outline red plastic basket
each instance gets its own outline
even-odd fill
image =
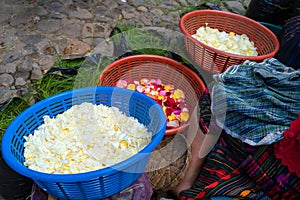
[[[185,94],[185,100],[190,109],[191,113],[195,109],[198,104],[199,98],[203,91],[205,87],[205,85],[200,77],[190,69],[182,64],[172,59],[161,56],[153,55],[136,55],[130,56],[117,60],[105,68],[100,76],[100,80],[99,85],[104,86],[115,86],[118,80],[123,79],[129,78],[132,80],[139,80],[143,78],[154,79],[159,79],[165,84],[172,84],[175,88],[183,90]],[[169,135],[178,133],[183,131],[188,125],[188,123],[183,123],[177,128],[167,129],[164,135]]]
[[[273,32],[261,24],[249,18],[238,14],[216,10],[196,10],[186,14],[180,19],[179,26],[185,36],[185,47],[189,55],[196,65],[213,74],[223,72],[230,66],[240,64],[246,60],[250,60],[258,62],[275,55],[279,49],[279,41]],[[206,22],[210,28],[216,28],[220,31],[233,32],[240,35],[245,33],[254,44],[258,52],[258,56],[242,56],[224,52],[206,45],[193,38],[192,35],[196,33],[196,30],[202,26],[206,26]]]

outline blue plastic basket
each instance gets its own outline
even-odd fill
[[[10,124],[5,133],[2,140],[2,149],[3,157],[9,166],[17,172],[34,180],[38,186],[53,196],[60,199],[100,199],[108,197],[125,189],[137,180],[144,171],[151,153],[163,138],[166,128],[166,122],[165,115],[161,108],[155,101],[143,94],[130,90],[119,88],[101,86],[103,87],[93,87],[78,89],[62,93],[48,98],[37,103],[30,107],[22,113]],[[30,169],[23,165],[24,159],[24,136],[30,134],[42,124],[44,115],[49,115],[52,117],[69,109],[73,105],[82,103],[89,102],[96,104],[101,104],[118,107],[123,112],[138,119],[139,122],[147,126],[148,130],[152,133],[152,140],[148,145],[137,154],[113,166],[90,172],[75,174],[50,174],[38,172]]]

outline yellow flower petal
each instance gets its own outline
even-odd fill
[[[165,98],[162,96],[158,95],[157,98],[159,100],[163,100]]]
[[[120,148],[122,146],[126,148],[128,148],[128,145],[127,141],[123,140],[121,140],[120,143]]]
[[[133,84],[128,84],[127,89],[134,90],[135,90],[135,85]]]
[[[168,118],[169,121],[172,121],[176,119],[177,118],[173,115],[169,115]]]
[[[175,90],[175,91],[173,95],[174,100],[175,99],[179,99],[179,98],[183,97],[183,91],[179,89]]]
[[[187,112],[182,112],[181,111],[180,116],[181,121],[185,121],[184,122],[188,121],[189,117],[189,113]]]
[[[229,35],[231,36],[235,36],[235,33],[234,32],[230,32]]]

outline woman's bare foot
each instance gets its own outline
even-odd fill
[[[173,189],[173,193],[178,197],[180,192],[188,189],[191,188],[198,176],[204,163],[206,158],[200,158],[199,156],[199,152],[202,145],[202,143],[204,139],[204,134],[199,129],[188,133],[187,137],[188,141],[191,146],[191,159],[189,167],[182,181]]]
[[[183,191],[191,188],[198,176],[202,166],[205,161],[205,158],[199,159],[201,158],[195,157],[197,158],[193,157],[189,167],[182,181],[173,189],[173,193],[178,197],[179,197],[179,193]]]

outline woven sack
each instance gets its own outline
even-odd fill
[[[181,181],[186,173],[186,172],[189,167],[191,156],[191,152],[185,137],[182,133],[179,133],[175,135],[165,135],[163,139],[153,152],[152,151],[151,157],[146,168],[154,191],[165,192],[174,189]]]

